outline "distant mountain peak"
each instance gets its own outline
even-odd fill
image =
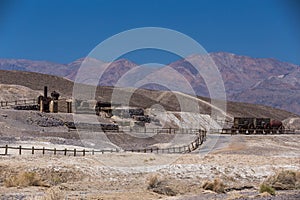
[[[212,60],[218,68],[222,76],[226,91],[227,96],[229,100],[253,103],[261,103],[265,105],[274,106],[281,108],[300,114],[300,69],[299,65],[283,62],[273,58],[252,58],[248,56],[244,56],[226,52],[215,52],[207,54],[191,55],[188,58],[176,61],[167,66],[174,69],[188,81],[199,96],[208,96],[207,88],[200,73],[187,60],[198,62],[197,58],[204,60],[208,58]],[[87,58],[83,57],[67,64],[61,64],[44,61],[34,61],[23,59],[0,59],[0,69],[5,70],[14,70],[35,72],[65,77],[71,80],[75,80],[78,70],[83,62],[93,65],[93,69],[97,70],[97,66],[107,67],[103,76],[101,77],[100,84],[108,86],[114,85],[123,75],[137,66],[134,62],[123,58],[114,61],[109,64],[95,58]],[[161,77],[166,77],[166,80],[172,80],[175,84],[178,80],[174,77],[170,78],[168,73],[164,74],[162,70]],[[204,65],[205,61],[200,63]]]

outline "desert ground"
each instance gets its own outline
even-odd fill
[[[22,155],[12,154],[0,157],[0,199],[7,199],[300,199],[300,191],[292,189],[276,191],[276,195],[271,197],[265,193],[259,194],[259,185],[269,177],[283,170],[300,171],[300,152],[299,143],[300,135],[266,135],[256,136],[236,135],[232,136],[226,135],[209,135],[207,140],[201,148],[191,154],[169,154],[115,153],[82,156],[44,155],[38,154],[32,155],[28,154]],[[219,193],[203,189],[203,183],[215,180],[221,182],[225,190]],[[26,177],[30,179],[35,184],[28,184]],[[211,143],[215,143],[213,148],[208,147]],[[299,182],[297,182],[297,186],[299,190]]]
[[[88,154],[74,156],[71,152],[64,156],[61,152],[56,155],[47,152],[44,156],[40,151],[32,155],[30,150],[19,155],[17,150],[9,149],[6,156],[4,148],[0,148],[0,199],[117,199],[217,199],[272,199],[283,200],[300,198],[300,159],[299,134],[281,135],[223,135],[208,133],[206,141],[197,149],[190,153],[174,153],[168,154],[123,152],[122,149],[133,146],[139,148],[149,147],[153,145],[172,146],[181,145],[194,140],[194,136],[188,135],[174,136],[166,135],[143,136],[138,139],[138,134],[131,135],[125,134],[104,133],[92,135],[86,132],[69,131],[63,122],[72,120],[72,115],[66,114],[41,113],[36,111],[18,111],[10,109],[0,109],[0,147],[7,145],[15,147],[21,145],[30,149],[30,146],[62,149],[66,148],[71,149],[75,148],[88,150],[100,148],[119,149],[118,153],[99,153],[94,155]],[[263,183],[268,183],[276,188],[276,194],[271,196],[268,192],[260,193],[260,187]],[[138,140],[123,142],[135,136]]]

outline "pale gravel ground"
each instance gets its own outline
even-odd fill
[[[78,176],[81,175],[83,179],[80,182],[71,180],[67,183],[63,183],[53,188],[63,193],[71,199],[77,199],[80,197],[84,199],[115,199],[113,198],[129,199],[225,199],[236,194],[232,192],[225,194],[217,194],[206,192],[201,189],[201,185],[204,180],[211,180],[216,177],[221,178],[229,186],[237,186],[250,185],[256,187],[266,178],[281,169],[290,169],[300,171],[300,149],[296,148],[300,135],[294,136],[275,136],[271,137],[257,136],[235,136],[225,139],[231,142],[229,145],[217,148],[209,154],[205,155],[198,154],[174,155],[141,154],[133,153],[106,154],[94,156],[79,157],[67,156],[35,156],[30,155],[18,156],[5,156],[1,157],[1,166],[9,167],[10,170],[21,170],[38,171],[42,169],[54,169],[58,171],[64,170],[77,171]],[[150,192],[146,189],[149,179],[152,175],[156,175],[162,179],[168,181],[169,185],[183,194],[172,198]],[[26,196],[30,199],[33,192],[39,198],[49,193],[49,188],[38,187],[33,189],[23,188],[10,188],[0,187],[0,194],[4,195],[2,199],[9,197]],[[285,193],[271,199],[298,199],[299,196],[297,191],[289,191],[289,193]],[[272,148],[279,145],[285,147],[280,150],[274,151],[270,157],[270,152],[265,149],[258,156],[254,150],[262,147],[267,148],[266,143]],[[239,196],[253,197],[258,195],[257,189],[239,192]],[[256,199],[270,199],[257,197]],[[255,154],[247,153],[249,151]]]
[[[278,170],[285,169],[300,171],[300,150],[299,143],[300,135],[273,135],[245,136],[239,135],[231,136],[209,135],[208,139],[200,149],[190,154],[141,154],[135,153],[101,154],[75,157],[70,155],[66,156],[60,155],[42,155],[38,153],[30,156],[30,151],[19,156],[17,151],[10,151],[8,156],[0,156],[0,199],[42,199],[46,196],[56,196],[52,199],[159,199],[228,199],[234,196],[242,196],[247,199],[258,195],[257,188],[264,179],[273,174]],[[18,111],[0,110],[0,145],[9,144],[15,146],[42,146],[54,148],[88,148],[73,133],[69,133],[65,127],[40,127],[27,124],[28,114],[33,121],[41,118],[37,113]],[[44,187],[7,188],[3,185],[5,178],[20,171],[33,171],[45,178],[46,183],[53,174],[57,173],[67,177],[66,181],[50,188]],[[201,189],[202,182],[219,178],[229,187],[253,186],[254,189],[230,192],[226,194],[215,194]],[[176,197],[170,197],[154,193],[147,189],[149,179],[154,175],[167,182],[168,186],[179,193]],[[299,191],[289,191],[271,198],[256,197],[255,199],[275,199],[280,200],[299,198]],[[71,115],[60,115],[59,118],[63,120],[69,120]],[[84,142],[98,143],[91,138]],[[51,118],[51,113],[44,116]]]

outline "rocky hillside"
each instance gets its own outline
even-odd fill
[[[245,102],[265,105],[282,109],[300,114],[300,103],[299,99],[300,89],[300,67],[296,65],[279,61],[275,59],[263,58],[254,58],[236,55],[229,53],[220,52],[218,53],[210,53],[209,55],[220,70],[224,83],[228,100],[240,102]],[[75,80],[77,71],[84,59],[80,59],[68,64],[59,64],[42,61],[16,60],[6,59],[0,60],[0,69],[9,70],[17,70],[35,72],[65,77],[71,80]],[[100,85],[107,86],[115,85],[118,80],[127,72],[138,65],[125,59],[118,60],[110,64],[94,59],[91,63],[95,66],[95,71],[98,67],[109,66],[99,82]],[[168,65],[184,76],[187,81],[191,84],[197,95],[210,97],[204,81],[201,76],[190,63],[185,60],[180,60]],[[165,89],[154,84],[147,85],[147,89]],[[162,71],[159,76],[169,79],[170,74]],[[176,77],[172,77],[172,82],[177,83]]]
[[[64,78],[36,73],[16,71],[8,71],[0,70],[0,84],[10,84],[19,85],[27,87],[26,91],[37,90],[37,93],[43,90],[43,86],[48,86],[49,92],[55,90],[60,93],[64,97],[71,97],[74,83],[71,81]],[[158,91],[152,90],[141,89],[134,91],[130,99],[130,105],[139,107],[148,108],[158,104],[162,106],[165,110],[172,111],[180,111],[180,105],[178,101],[178,95],[182,98],[189,98],[188,95],[180,94],[175,94],[169,91]],[[246,103],[227,102],[227,111],[229,115],[234,116],[268,117],[281,120],[291,117],[298,117],[298,116],[289,112],[265,106]],[[132,93],[130,89],[118,89],[110,87],[98,87],[96,93],[96,97],[98,100],[111,101],[111,96],[114,91],[120,96],[127,96]],[[210,114],[211,110],[210,103],[210,99],[201,97],[199,97],[198,103],[202,114]],[[85,87],[89,90],[89,86],[82,86]],[[17,94],[15,98],[18,98]]]

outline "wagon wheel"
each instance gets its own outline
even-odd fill
[[[231,128],[231,134],[237,134],[237,130],[233,125]]]
[[[254,132],[254,124],[250,124],[248,128],[248,134],[253,134]]]
[[[242,128],[240,129],[239,130],[240,134],[246,134],[246,129]]]
[[[260,127],[259,129],[255,129],[257,135],[258,134],[262,134],[264,131],[264,129]]]
[[[269,134],[271,130],[270,124],[267,124],[264,129],[264,131],[263,129],[264,134]]]
[[[284,126],[282,125],[278,128],[279,134],[283,134],[284,132]]]

